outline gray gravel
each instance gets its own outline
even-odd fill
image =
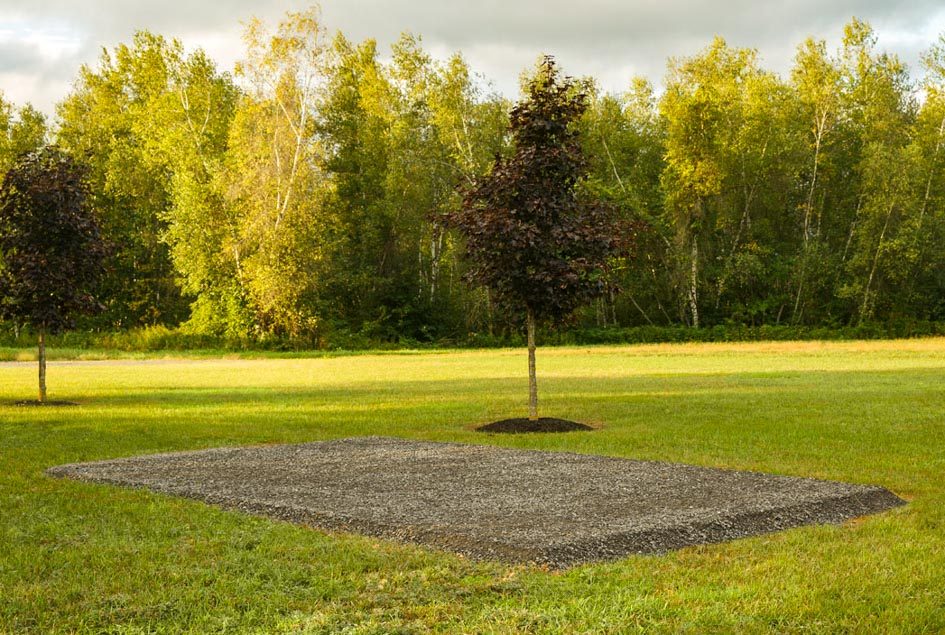
[[[65,465],[48,469],[51,476],[138,487],[201,500],[227,508],[331,530],[341,530],[440,548],[476,558],[536,563],[558,568],[635,553],[658,553],[691,545],[718,542],[810,524],[836,523],[906,504],[885,488],[792,477],[588,455],[505,449],[492,446],[423,442],[378,437],[364,437],[296,445],[226,448]]]

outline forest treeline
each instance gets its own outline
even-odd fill
[[[508,100],[490,90],[458,53],[446,60],[435,60],[410,33],[382,53],[372,40],[356,43],[327,31],[315,10],[289,15],[272,31],[256,20],[246,26],[244,58],[231,73],[220,69],[202,50],[187,54],[182,43],[143,31],[83,69],[50,123],[35,109],[0,102],[0,172],[20,153],[50,140],[89,166],[93,203],[113,252],[100,296],[105,309],[84,325],[105,330],[169,324],[194,334],[257,339],[292,338],[316,342],[339,332],[382,340],[428,341],[519,330],[519,317],[502,314],[485,291],[463,283],[462,244],[437,219],[460,205],[461,190],[509,151]],[[580,186],[613,205],[638,230],[632,253],[611,263],[607,293],[575,318],[584,327],[759,325],[842,327],[900,319],[945,321],[945,36],[923,55],[922,81],[914,81],[901,60],[880,50],[870,25],[852,19],[837,51],[812,38],[800,44],[787,78],[763,68],[754,49],[734,48],[718,37],[696,56],[670,60],[661,93],[643,78],[632,79],[625,94],[604,94],[591,77],[580,80],[591,104],[579,127],[592,175]]]

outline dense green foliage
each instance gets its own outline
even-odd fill
[[[45,118],[42,114],[29,105],[24,106],[15,112],[11,104],[4,100],[0,92],[0,175],[5,174],[13,164],[17,158],[28,152],[39,149],[45,142],[47,133],[47,126]]]
[[[8,404],[32,390],[33,375],[21,365],[0,365],[0,608],[0,633],[681,633],[942,632],[945,628],[945,448],[942,443],[944,340],[902,342],[659,346],[547,350],[543,356],[545,407],[552,415],[605,424],[592,434],[484,435],[469,428],[521,408],[525,385],[520,354],[512,350],[309,359],[122,362],[59,366],[54,397],[78,400],[78,408],[18,408]],[[329,534],[142,490],[51,479],[42,472],[52,465],[151,453],[236,445],[296,442],[377,434],[407,438],[493,444],[755,470],[886,486],[909,501],[909,506],[839,526],[811,527],[655,556],[634,556],[554,574],[532,568],[473,562],[440,552],[342,533]]]
[[[59,145],[89,163],[92,195],[106,237],[116,246],[103,299],[107,311],[86,326],[107,329],[176,324],[193,333],[256,340],[290,338],[319,346],[341,332],[378,341],[434,341],[519,332],[521,317],[496,304],[488,291],[463,285],[462,239],[433,220],[462,206],[460,191],[510,155],[509,104],[473,73],[460,55],[435,61],[416,36],[404,35],[387,55],[370,40],[358,44],[327,32],[317,10],[287,16],[272,32],[256,20],[246,26],[246,52],[233,74],[221,71],[202,51],[186,54],[183,45],[146,32],[104,54],[96,66],[83,68],[72,92],[60,105],[52,134]],[[835,53],[812,38],[799,45],[791,74],[784,78],[764,69],[755,51],[733,47],[718,38],[696,56],[672,60],[661,94],[641,78],[632,80],[626,94],[602,94],[592,79],[581,80],[589,101],[578,125],[590,173],[578,189],[606,201],[639,228],[633,258],[614,258],[600,298],[575,319],[581,327],[760,325],[845,326],[903,319],[945,321],[945,36],[923,56],[922,82],[916,85],[900,60],[879,50],[871,26],[853,19]],[[0,170],[18,153],[42,142],[47,126],[37,111],[0,102]]]

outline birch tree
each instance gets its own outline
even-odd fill
[[[317,9],[289,14],[271,34],[260,20],[252,20],[245,29],[246,58],[237,65],[237,76],[249,84],[236,109],[230,131],[226,168],[225,202],[236,210],[238,229],[231,245],[237,269],[252,306],[255,328],[259,334],[276,333],[296,336],[315,332],[319,316],[311,310],[318,290],[318,270],[325,248],[324,240],[330,220],[324,205],[330,185],[323,169],[324,150],[316,133],[316,114],[324,89],[328,61],[326,35]]]

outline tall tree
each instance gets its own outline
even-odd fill
[[[388,280],[383,274],[386,263],[384,247],[391,244],[391,220],[385,203],[390,146],[389,142],[391,87],[379,59],[375,42],[371,39],[356,46],[339,34],[333,42],[331,67],[326,96],[321,108],[319,126],[327,148],[326,167],[335,183],[330,205],[338,221],[331,243],[330,265],[326,281],[327,309],[338,320],[357,330],[369,323],[381,321],[375,307],[382,306]]]
[[[59,145],[73,156],[80,157],[89,167],[90,193],[94,207],[99,210],[103,234],[115,247],[109,262],[110,275],[103,285],[101,299],[106,308],[101,317],[113,328],[125,328],[158,323],[177,324],[186,316],[188,301],[182,298],[168,250],[162,239],[166,226],[163,217],[170,205],[170,188],[172,173],[165,154],[152,152],[156,139],[163,136],[167,122],[164,115],[169,92],[169,69],[172,59],[182,56],[182,44],[147,32],[137,32],[130,45],[121,44],[111,52],[103,51],[96,67],[83,66],[73,91],[57,108],[60,124],[56,138]]]
[[[47,402],[45,334],[73,327],[76,314],[93,311],[100,307],[92,293],[103,271],[103,261],[106,250],[96,219],[89,205],[89,193],[83,168],[58,149],[48,147],[22,156],[6,174],[0,187],[0,317],[17,320],[33,327],[38,333],[39,367],[39,403]]]
[[[464,58],[458,53],[451,56],[445,64],[439,65],[427,94],[433,128],[441,148],[441,155],[431,159],[448,166],[448,188],[437,198],[434,213],[455,208],[460,204],[459,186],[469,186],[478,177],[488,172],[495,157],[508,150],[508,113],[510,104],[484,84],[482,78],[475,76]],[[427,222],[429,241],[429,281],[432,315],[454,333],[494,327],[495,318],[488,292],[483,289],[470,289],[458,283],[462,275],[461,247],[440,224]]]
[[[794,298],[791,319],[796,323],[800,321],[805,308],[804,297],[815,297],[824,290],[823,277],[816,274],[830,268],[828,253],[821,234],[825,209],[823,203],[826,198],[829,180],[824,177],[824,163],[830,161],[834,132],[843,114],[842,105],[841,72],[836,63],[827,56],[825,43],[808,38],[798,49],[791,76],[793,88],[798,100],[806,134],[808,165],[801,173],[804,189],[800,223],[803,247],[798,258]],[[815,284],[815,276],[820,279],[821,285]]]
[[[878,307],[888,310],[899,285],[892,283],[912,259],[894,258],[891,248],[902,241],[912,224],[918,187],[915,166],[916,152],[910,149],[910,132],[915,116],[915,107],[905,66],[894,56],[876,50],[877,38],[871,26],[855,19],[846,28],[841,52],[843,92],[849,131],[845,143],[849,152],[850,180],[855,184],[858,198],[854,213],[845,215],[844,222],[849,223],[842,267],[842,280],[836,294],[845,302],[850,322],[862,322],[876,317]]]
[[[895,288],[905,288],[913,272],[916,256],[912,231],[916,226],[917,211],[920,205],[919,194],[922,174],[918,170],[920,164],[914,146],[890,146],[876,141],[866,146],[860,166],[863,182],[861,193],[863,201],[858,224],[853,237],[854,247],[847,266],[853,276],[843,291],[855,304],[853,311],[855,322],[862,323],[873,318],[879,308],[888,316]]]
[[[245,336],[252,331],[253,320],[241,270],[239,224],[236,207],[228,203],[228,158],[230,131],[240,93],[230,76],[219,72],[211,60],[200,50],[185,59],[178,57],[171,60],[169,89],[161,111],[152,114],[162,119],[161,134],[155,138],[151,152],[162,157],[173,173],[170,185],[170,203],[162,217],[167,225],[161,240],[167,245],[183,292],[193,299],[188,320],[184,326],[187,330],[233,337]]]
[[[318,329],[318,314],[312,309],[318,290],[318,267],[323,258],[328,222],[325,203],[329,185],[323,166],[323,148],[316,134],[315,119],[327,68],[325,32],[317,8],[304,12],[288,14],[271,34],[260,20],[251,21],[246,30],[247,56],[237,67],[237,74],[248,82],[251,90],[241,98],[231,126],[225,175],[227,204],[235,210],[239,229],[232,245],[237,274],[248,295],[256,335],[312,336]]]
[[[945,251],[942,247],[945,243],[945,35],[941,35],[922,58],[925,74],[922,85],[925,97],[917,114],[910,144],[917,162],[918,196],[911,248],[914,257],[913,272],[903,290],[906,294],[898,308],[899,313],[927,319],[945,319]]]
[[[587,176],[587,166],[576,131],[576,123],[587,107],[587,98],[570,78],[561,78],[553,58],[545,57],[527,88],[527,96],[512,109],[510,122],[514,151],[511,157],[497,159],[491,172],[466,189],[462,207],[446,216],[446,222],[459,230],[466,240],[465,254],[470,264],[469,279],[492,289],[500,301],[526,316],[528,346],[529,388],[529,419],[538,420],[535,350],[538,323],[559,321],[573,312],[575,308],[603,291],[602,277],[608,260],[618,248],[617,229],[610,209],[595,200],[579,196],[576,185]]]
[[[649,229],[640,235],[640,260],[632,266],[624,259],[616,260],[610,270],[615,279],[607,281],[607,292],[598,300],[594,315],[598,327],[610,324],[671,321],[663,305],[674,303],[671,268],[667,259],[671,257],[672,229],[663,222],[663,197],[660,188],[660,175],[664,168],[664,132],[657,108],[652,85],[645,79],[635,78],[626,94],[604,94],[588,80],[589,106],[581,121],[581,137],[590,170],[585,186],[591,192],[616,207],[623,220],[639,223]]]
[[[460,203],[455,187],[484,172],[503,144],[506,118],[501,99],[481,93],[462,57],[454,56],[441,65],[422,49],[420,39],[406,33],[393,45],[391,63],[382,64],[373,40],[354,45],[342,36],[336,37],[326,98],[320,110],[320,132],[327,151],[327,169],[335,186],[331,199],[337,234],[330,247],[326,311],[347,328],[365,331],[378,338],[426,338],[442,335],[450,323],[462,322],[478,313],[464,306],[467,299],[458,285],[451,284],[459,267],[450,237],[430,219]]]
[[[755,290],[774,282],[768,268],[774,250],[769,243],[791,202],[791,186],[798,145],[785,120],[790,118],[791,104],[787,89],[774,75],[759,68],[755,50],[731,48],[719,37],[700,56],[673,61],[660,109],[666,124],[666,165],[662,175],[667,222],[676,229],[681,296],[682,315],[693,327],[701,325],[706,308],[717,314],[729,300],[729,311],[737,310],[754,320],[780,314],[787,298],[753,306],[769,289]]]

